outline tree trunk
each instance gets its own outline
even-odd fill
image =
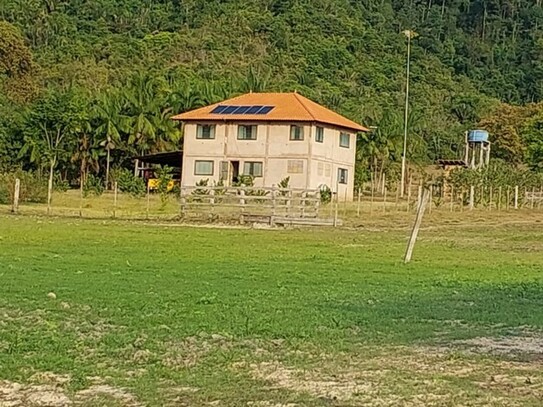
[[[108,145],[107,152],[106,171],[106,183],[105,181],[106,186],[106,190],[109,190],[109,178],[110,160],[110,149]]]
[[[53,187],[54,167],[56,163],[56,158],[52,158],[50,162],[50,168],[48,184],[47,206],[47,215],[50,215],[51,209],[51,204]]]

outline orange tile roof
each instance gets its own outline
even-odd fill
[[[173,120],[186,121],[193,121],[197,120],[208,121],[237,121],[241,120],[256,121],[281,121],[314,122],[333,125],[351,130],[360,131],[369,131],[368,129],[320,105],[296,93],[248,93],[225,101],[201,108],[177,115],[172,117]],[[275,106],[268,114],[263,115],[253,114],[214,114],[210,112],[219,105],[244,106]]]

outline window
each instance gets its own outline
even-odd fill
[[[318,162],[318,176],[323,176],[324,174],[324,167],[325,167],[324,163],[320,162]]]
[[[207,124],[205,125],[197,125],[197,131],[196,138],[199,139],[214,139],[215,137],[215,125],[211,125]]]
[[[340,147],[350,148],[350,135],[347,133],[340,133]]]
[[[324,128],[320,127],[316,127],[316,131],[315,140],[316,142],[323,143],[324,139]]]
[[[257,138],[257,126],[255,125],[239,125],[238,128],[238,137],[236,137],[240,140],[256,140]]]
[[[341,184],[347,184],[348,174],[348,170],[346,169],[339,168],[338,171],[338,182]]]
[[[213,175],[214,169],[214,162],[212,161],[206,161],[196,160],[195,163],[195,175]]]
[[[304,169],[304,161],[302,160],[288,160],[287,165],[287,173],[292,174],[296,174],[303,173]]]
[[[262,162],[245,162],[244,165],[244,175],[250,175],[254,177],[262,177],[263,171],[263,166]]]
[[[304,140],[304,136],[303,127],[301,126],[293,125],[291,126],[290,135],[290,140],[299,141],[300,141]]]
[[[346,133],[340,133],[340,147],[349,148],[350,146],[350,134]]]

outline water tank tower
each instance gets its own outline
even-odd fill
[[[489,140],[489,133],[484,130],[471,130],[465,133],[466,140],[465,151],[465,163],[470,168],[480,168],[489,164],[491,147],[491,144]]]

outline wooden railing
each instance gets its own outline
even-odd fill
[[[201,207],[213,211],[222,208],[238,208],[241,214],[250,212],[263,213],[271,215],[281,215],[295,217],[318,217],[320,202],[320,190],[312,190],[291,188],[249,187],[200,186],[182,186],[181,191],[181,213],[185,215],[189,210]]]

